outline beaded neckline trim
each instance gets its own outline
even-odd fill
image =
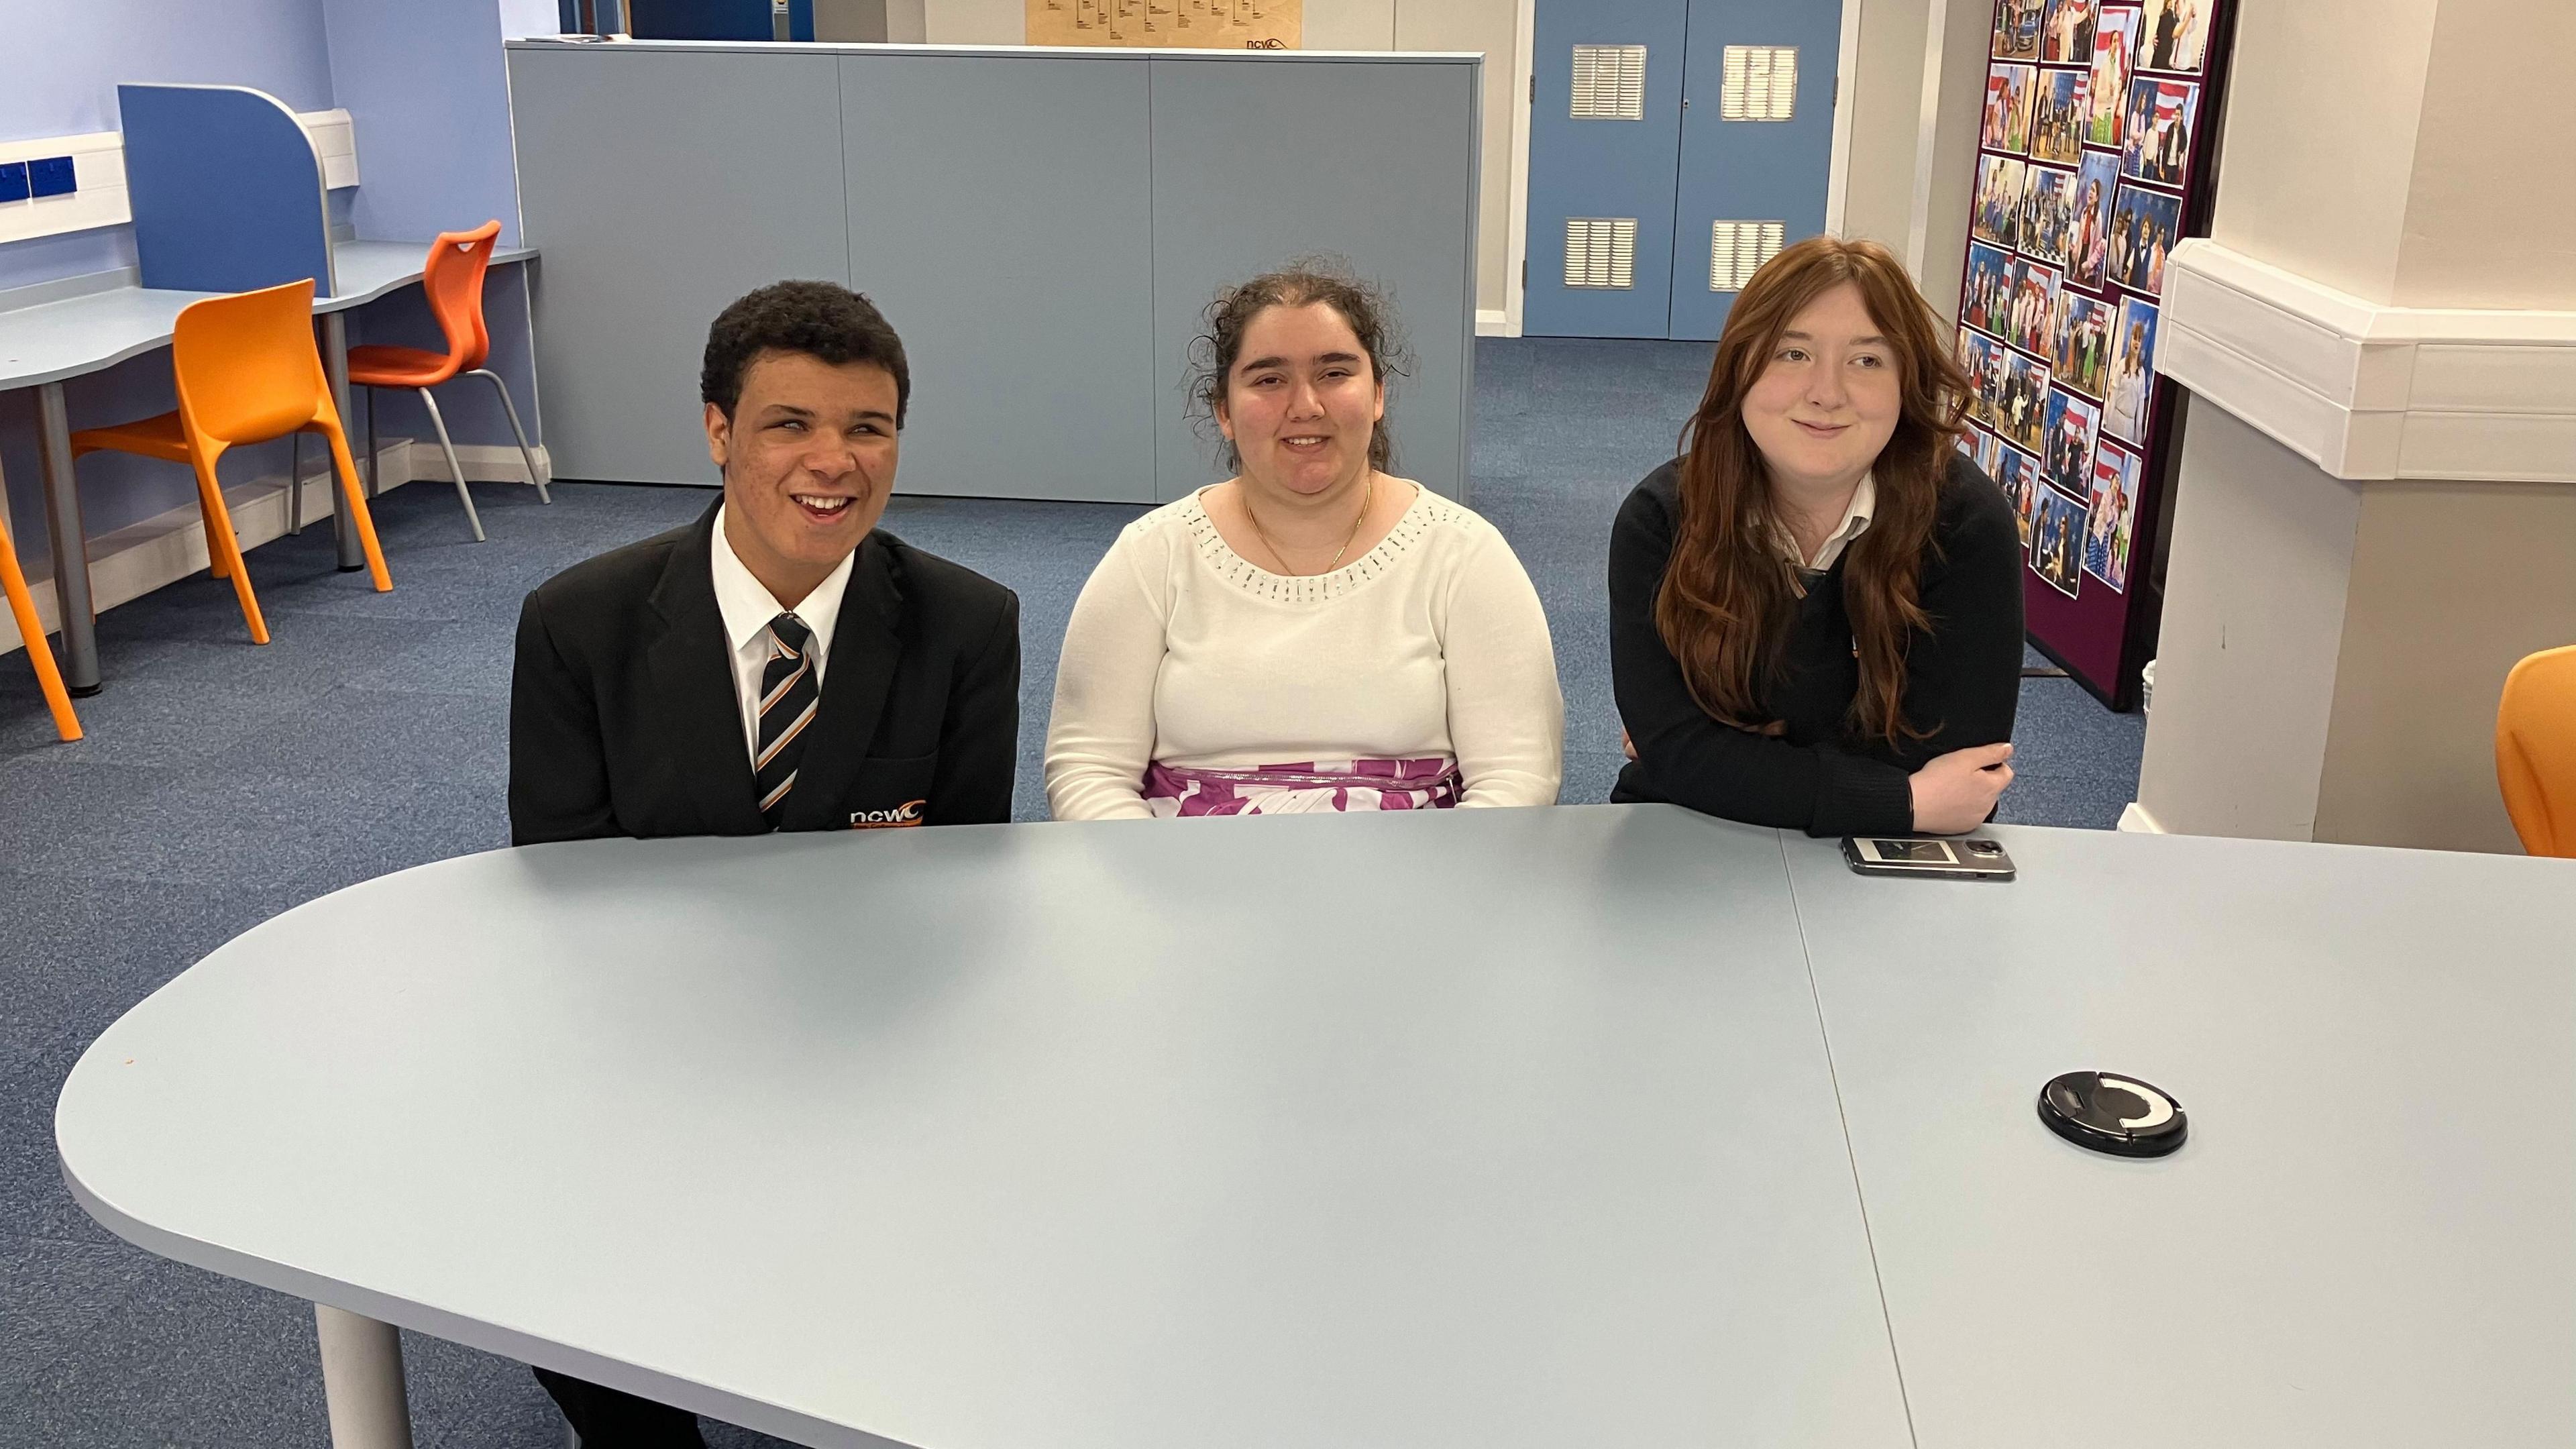
[[[1315,576],[1284,576],[1265,570],[1234,551],[1225,541],[1204,508],[1200,493],[1193,493],[1184,503],[1181,519],[1206,563],[1225,581],[1248,595],[1293,605],[1318,604],[1349,596],[1385,574],[1414,543],[1436,526],[1454,522],[1462,515],[1457,506],[1415,483],[1416,497],[1383,538],[1369,552],[1338,570]]]

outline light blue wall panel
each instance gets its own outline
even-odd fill
[[[120,82],[247,85],[271,92],[296,111],[328,109],[334,102],[321,0],[225,0],[221,3],[175,3],[171,0],[8,0],[0,15],[0,139],[42,138],[118,129],[114,90]]]
[[[637,47],[514,46],[509,57],[526,241],[544,251],[533,278],[547,439],[559,477],[626,481],[714,483],[700,419],[698,372],[708,325],[726,304],[753,287],[788,278],[850,281],[837,55],[817,49],[788,54]]]
[[[441,232],[469,230],[492,218],[502,221],[501,245],[517,245],[520,229],[511,154],[509,106],[499,8],[488,0],[458,0],[434,4],[388,4],[381,0],[324,0],[335,96],[352,117],[364,181],[355,191],[351,216],[360,238],[428,242]]]
[[[1035,55],[909,55],[875,51],[841,60],[851,276],[904,337],[914,383],[897,487],[910,493],[1143,502],[1154,499],[1150,193],[1147,61]]]
[[[1183,386],[1188,348],[1217,289],[1308,253],[1332,252],[1389,288],[1416,357],[1412,376],[1393,380],[1397,471],[1451,497],[1465,498],[1479,137],[1479,68],[1462,60],[1337,61],[1158,56],[1152,60],[1156,470],[1160,497],[1167,500],[1223,478],[1212,437],[1188,417]]]

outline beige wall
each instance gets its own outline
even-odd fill
[[[1851,111],[1848,161],[1843,180],[1842,235],[1875,240],[1904,256],[1911,236],[1918,142],[1921,126],[1929,6],[1922,0],[1862,0],[1852,75],[1846,79],[1842,103]]]
[[[923,0],[926,43],[960,45],[1016,45],[1025,43],[1025,8],[1023,0]]]
[[[821,42],[840,43],[880,43],[889,40],[886,0],[813,0],[814,39]]]
[[[2423,307],[2576,309],[2576,160],[2566,148],[2576,133],[2576,0],[2442,0],[2426,74],[2423,116],[2416,136],[2393,301]]]
[[[1962,277],[1983,94],[1992,34],[1990,0],[1928,0],[1923,75],[1931,83],[1921,94],[1915,132],[1915,183],[1907,257],[1920,287],[1940,315],[1954,322]]]
[[[1512,168],[1513,74],[1517,0],[1305,0],[1303,48],[1313,50],[1481,52],[1485,55],[1476,307],[1485,312],[1503,312],[1516,282],[1508,265]],[[1015,45],[1025,42],[1025,0],[925,0],[925,41],[936,44]]]
[[[1525,94],[1516,97],[1514,67],[1517,21],[1515,0],[1398,0],[1394,7],[1393,50],[1438,52],[1463,51],[1484,53],[1477,298],[1479,311],[1500,313],[1508,306],[1518,280],[1510,274],[1508,252],[1511,217],[1513,165],[1512,136],[1514,112],[1526,104]]]
[[[2237,8],[2237,36],[2225,122],[2222,181],[2212,224],[2213,241],[2375,303],[2392,304],[2434,25],[2442,0],[2264,0]]]
[[[2139,800],[2160,827],[2174,832],[2305,840],[2314,832],[2362,493],[2361,485],[2333,478],[2217,407],[2195,402],[2189,410],[2173,524],[2155,695],[2141,768]]]
[[[2576,488],[2494,483],[2387,482],[2364,489],[2314,837],[2350,843],[2511,852],[2520,850],[2498,790],[2494,764],[2495,711],[2507,672],[2524,654],[2576,641]]]

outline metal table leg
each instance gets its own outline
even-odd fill
[[[333,1449],[413,1449],[398,1331],[390,1325],[326,1305],[316,1304],[317,1337],[324,1378],[327,1412]]]
[[[63,645],[62,669],[69,692],[78,698],[96,695],[101,687],[95,635],[95,617],[67,413],[60,382],[41,384],[37,390],[42,476]]]
[[[345,427],[350,413],[350,387],[347,374],[347,347],[345,313],[335,311],[322,314],[324,362],[336,405]],[[348,507],[335,505],[334,522],[338,569],[344,573],[365,567],[363,552]]]

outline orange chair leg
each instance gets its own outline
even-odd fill
[[[0,592],[4,592],[10,610],[62,741],[76,741],[84,737],[36,612],[35,607],[6,532],[0,530]]]
[[[323,433],[329,443],[345,506],[357,531],[376,592],[390,592],[392,585],[364,494],[361,490],[344,429],[328,420],[316,423],[315,428]]]
[[[253,644],[266,645],[271,639],[249,579],[245,561],[228,511],[210,466],[200,457],[195,463],[211,568],[219,578],[225,574],[213,562],[220,558],[229,574]]]

